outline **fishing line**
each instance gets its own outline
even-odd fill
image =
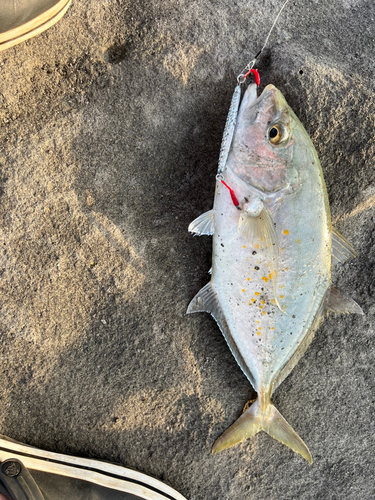
[[[241,73],[237,76],[237,80],[240,85],[245,82],[246,78],[250,73],[255,71],[253,68],[257,60],[265,48],[269,40],[271,34],[282,12],[290,0],[285,0],[276,17],[270,29],[263,45],[259,52],[256,55],[245,67]],[[256,83],[259,87],[260,79],[257,80],[255,72],[254,74],[256,81]]]
[[[260,78],[259,73],[253,66],[267,45],[271,34],[282,12],[290,0],[285,0],[276,17],[275,18],[262,47],[253,60],[249,62],[241,73],[237,77],[237,84],[233,95],[224,131],[219,160],[216,180],[220,182],[229,190],[233,204],[240,209],[240,205],[236,196],[232,188],[224,182],[224,178],[223,173],[226,163],[231,145],[236,124],[241,95],[241,84],[243,84],[248,76],[253,72],[257,88],[260,84]]]

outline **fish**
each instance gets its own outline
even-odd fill
[[[187,313],[208,312],[215,319],[235,359],[257,394],[257,399],[214,443],[211,453],[217,453],[255,435],[262,430],[312,463],[312,457],[308,447],[272,403],[271,398],[276,389],[291,372],[305,352],[328,312],[364,314],[361,308],[349,295],[332,285],[331,271],[333,266],[357,255],[352,245],[332,226],[327,192],[320,162],[310,137],[280,91],[273,85],[267,85],[258,98],[256,84],[250,84],[241,100],[240,84],[235,89],[224,133],[217,175],[213,208],[193,221],[187,230],[194,235],[213,235],[211,279],[196,295],[188,306]]]

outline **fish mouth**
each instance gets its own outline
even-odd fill
[[[255,91],[255,98],[254,95],[254,91],[257,87],[256,84],[251,84],[246,91],[243,100],[245,100],[245,98],[248,94],[248,102],[244,104],[248,110],[260,104],[263,100],[268,102],[269,98],[273,103],[278,101],[277,97],[281,92],[272,84],[268,84],[263,90],[261,94],[258,97]]]
[[[238,115],[237,122],[238,123],[244,120],[247,121],[251,116],[251,121],[256,120],[261,115],[269,115],[276,116],[280,114],[283,106],[281,92],[272,84],[267,85],[259,96],[256,94],[258,89],[256,84],[250,84],[248,87],[243,96]]]
[[[272,84],[267,85],[258,98],[256,85],[252,84],[247,89],[243,97],[239,112],[236,131],[233,141],[231,159],[234,163],[232,169],[242,181],[265,193],[275,193],[287,187],[287,162],[293,150],[289,150],[280,154],[281,149],[269,143],[268,129],[276,122],[278,127],[288,128],[288,116],[283,115],[285,110],[284,99],[280,91]]]
[[[246,133],[238,134],[239,137],[244,137],[244,142],[253,144],[257,139],[259,144],[265,141],[266,145],[270,146],[272,142],[272,147],[270,156],[275,157],[275,152],[277,148],[283,148],[290,142],[291,134],[291,120],[289,108],[282,94],[274,85],[270,84],[265,87],[258,98],[255,84],[249,86],[244,95],[244,98],[240,108],[237,122],[239,125],[238,130],[244,130],[248,127],[254,127],[250,138]],[[275,123],[280,136],[278,142],[273,142],[268,138],[268,132]]]

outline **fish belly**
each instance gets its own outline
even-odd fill
[[[330,270],[329,217],[325,206],[323,193],[307,184],[291,197],[286,197],[283,203],[269,204],[279,243],[279,256],[277,273],[271,271],[265,252],[257,244],[244,240],[238,233],[239,212],[234,206],[225,190],[219,184],[216,190],[214,210],[215,218],[215,231],[213,241],[213,263],[212,284],[234,341],[253,377],[254,389],[258,392],[268,391],[310,330],[318,313],[327,289],[330,285]],[[227,179],[234,186],[236,181],[235,177]],[[242,188],[240,184],[236,186],[236,193]]]

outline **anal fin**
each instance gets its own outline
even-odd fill
[[[210,235],[214,234],[214,214],[213,209],[209,211],[204,213],[189,224],[188,230],[189,232],[199,236],[202,235]]]
[[[254,388],[254,379],[239,350],[233,338],[218,299],[215,290],[209,281],[195,296],[190,303],[187,310],[187,314],[198,312],[206,312],[210,313],[217,323],[234,357],[241,369]]]

